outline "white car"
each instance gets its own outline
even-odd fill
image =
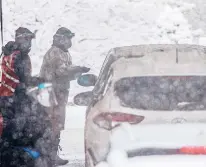
[[[86,167],[104,166],[115,167],[152,167],[156,166],[161,167],[169,166],[174,167],[206,167],[206,47],[193,45],[140,45],[138,46],[132,46],[116,48],[110,50],[101,70],[99,76],[92,92],[88,92],[78,95],[78,99],[85,100],[88,105],[85,127],[85,141]]]

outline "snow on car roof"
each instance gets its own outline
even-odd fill
[[[110,50],[108,55],[111,56],[111,55],[117,57],[140,57],[152,52],[165,52],[178,49],[178,51],[188,52],[195,51],[195,49],[198,53],[200,55],[206,58],[206,46],[197,45],[185,44],[152,44],[146,45],[146,44],[144,45],[137,45],[118,47],[114,48]]]
[[[98,93],[98,91],[103,84],[105,79],[106,79],[109,69],[116,64],[121,57],[123,62],[127,59],[130,59],[130,61],[134,60],[133,58],[149,59],[154,59],[154,63],[148,62],[147,64],[149,65],[144,64],[144,66],[141,66],[141,69],[133,70],[129,70],[126,75],[126,69],[123,68],[122,70],[118,69],[119,73],[116,77],[117,77],[121,78],[123,75],[128,76],[132,76],[132,72],[130,71],[136,72],[133,75],[142,74],[147,75],[144,73],[149,73],[153,72],[151,66],[155,64],[160,63],[164,64],[169,63],[179,64],[198,63],[198,65],[196,66],[199,66],[199,64],[204,64],[202,70],[201,67],[197,67],[199,69],[197,72],[204,74],[205,71],[204,66],[206,66],[206,46],[197,45],[183,44],[177,44],[179,45],[171,44],[152,44],[148,45],[144,44],[146,45],[138,45],[118,47],[111,49],[110,50],[107,55],[100,71],[96,86],[93,91]],[[176,69],[176,74],[180,72]],[[131,68],[130,66],[132,62],[131,63],[127,65]],[[196,65],[192,65],[191,68]],[[165,56],[160,56],[163,54]],[[151,72],[150,72],[147,70],[151,70]],[[173,66],[176,68],[174,64]],[[149,69],[145,68],[149,67]],[[138,65],[133,65],[136,66]]]
[[[206,75],[206,47],[197,45],[185,45],[187,44],[176,45],[170,44],[172,45],[143,45],[115,48],[109,52],[109,55],[113,57],[113,62],[110,62],[113,69],[115,73],[115,77],[121,78],[123,76],[134,76],[157,75]],[[111,59],[108,55],[108,60]]]
[[[120,58],[120,59],[113,63],[112,65],[114,78],[118,78],[136,76],[165,76],[169,75],[170,76],[174,75],[179,76],[184,75],[182,76],[189,75],[206,75],[206,64],[201,63],[179,64],[168,62],[155,63],[154,61],[150,59],[136,58],[127,59],[123,58]]]

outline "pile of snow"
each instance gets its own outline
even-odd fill
[[[189,43],[189,44],[193,43],[193,39],[192,28],[191,26],[185,18],[182,13],[181,9],[177,7],[173,7],[168,5],[167,4],[162,14],[157,21],[157,26],[159,29],[159,31],[157,31],[157,40],[159,36],[161,40],[158,42],[165,43],[171,43],[171,41],[174,43]]]
[[[111,150],[111,151],[108,155],[106,163],[105,161],[101,162],[94,167],[127,167],[129,163],[129,160],[126,152],[119,150],[113,149],[115,150]]]

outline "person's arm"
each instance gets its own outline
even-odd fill
[[[64,61],[66,60],[62,57],[65,55],[59,55],[59,57],[57,57],[55,61],[56,65],[56,67],[55,74],[56,78],[60,78],[65,77],[63,78],[68,78],[69,82],[71,80],[74,80],[83,73],[87,73],[90,69],[90,68],[78,66],[70,65],[66,62]]]
[[[21,59],[21,55],[17,55],[15,60],[14,63],[14,69],[17,76],[19,77],[20,83],[19,87],[26,88],[24,87],[32,86],[36,86],[41,83],[44,82],[44,79],[39,77],[32,77],[31,74],[31,62],[29,57],[28,57],[23,60]]]
[[[24,71],[25,80],[26,86],[36,86],[45,81],[44,80],[44,79],[40,77],[34,76],[31,75],[31,70],[32,66],[31,65],[31,61],[29,57],[28,56],[28,60],[27,58],[26,61]]]

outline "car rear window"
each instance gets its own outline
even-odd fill
[[[115,84],[114,88],[115,94],[120,100],[121,105],[127,107],[146,110],[170,110],[168,111],[177,110],[190,110],[188,111],[197,110],[206,110],[206,76],[145,76],[143,77],[129,77],[118,80]]]

